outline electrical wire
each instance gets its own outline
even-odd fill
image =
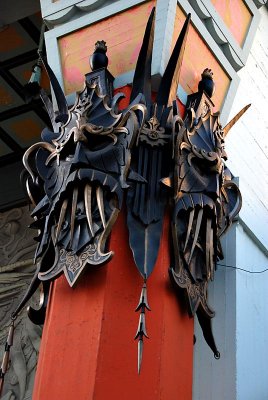
[[[224,267],[229,268],[230,268],[243,271],[251,274],[260,274],[264,273],[268,271],[268,268],[262,269],[264,270],[255,271],[251,271],[247,269],[242,268],[233,266],[231,265],[227,265],[218,263],[215,265]]]

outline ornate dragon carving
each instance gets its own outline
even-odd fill
[[[106,94],[101,93],[104,89],[99,87],[98,83],[87,76],[87,81],[85,87],[77,96],[76,102],[67,114],[60,126],[59,132],[50,132],[47,128],[42,134],[43,142],[35,144],[27,150],[24,156],[24,164],[30,175],[28,182],[28,188],[29,194],[35,205],[32,215],[36,220],[33,226],[40,230],[39,241],[35,256],[39,270],[38,279],[42,281],[55,279],[63,271],[70,285],[73,286],[84,269],[86,265],[98,265],[108,261],[113,253],[107,250],[107,239],[121,207],[124,189],[128,186],[126,181],[128,176],[131,155],[130,151],[138,133],[139,121],[135,111],[140,110],[143,114],[143,107],[139,105],[133,105],[123,112],[117,113],[117,104],[122,95],[117,95],[112,99]],[[35,162],[31,165],[32,156],[35,155]],[[48,267],[47,259],[53,260]]]
[[[241,208],[241,194],[225,164],[226,156],[223,140],[231,127],[246,110],[247,106],[223,128],[219,120],[219,113],[212,113],[213,104],[211,100],[214,90],[212,71],[208,69],[204,71],[196,93],[189,96],[186,108],[186,116],[183,120],[178,110],[176,96],[179,77],[190,19],[188,15],[170,58],[154,101],[151,89],[151,65],[154,34],[154,8],[147,25],[135,72],[129,107],[118,112],[118,102],[123,94],[113,95],[113,78],[106,68],[108,63],[105,41],[98,42],[91,60],[92,72],[86,75],[85,87],[77,96],[74,106],[68,110],[66,99],[54,74],[44,59],[43,62],[54,90],[58,111],[54,112],[51,101],[41,88],[40,95],[49,114],[53,130],[45,129],[42,133],[42,141],[31,146],[26,152],[23,159],[28,175],[26,184],[28,193],[34,207],[32,227],[38,230],[35,258],[36,272],[23,298],[13,312],[12,321],[43,282],[44,300],[39,310],[30,308],[29,317],[37,323],[44,321],[44,312],[50,282],[63,273],[72,287],[86,268],[106,263],[114,253],[109,248],[107,240],[122,204],[123,192],[127,189],[127,220],[129,231],[129,241],[137,267],[144,280],[137,309],[140,313],[137,332],[135,337],[138,341],[138,372],[140,372],[143,350],[143,337],[147,337],[145,313],[149,308],[146,283],[154,268],[160,244],[164,214],[168,204],[172,214],[173,262],[170,268],[170,275],[177,288],[187,296],[190,316],[197,314],[206,340],[217,359],[219,355],[212,332],[211,320],[214,315],[207,302],[207,290],[209,281],[213,279],[217,260],[223,256],[219,238],[228,228]],[[0,384],[3,380],[8,364],[13,332],[13,321],[8,336],[4,358],[0,371]],[[17,231],[18,226],[14,223],[6,227],[11,236]],[[11,240],[2,246],[3,254],[14,245]]]
[[[170,203],[172,213],[173,263],[170,269],[171,280],[186,294],[191,317],[196,312],[206,340],[217,359],[219,355],[212,332],[211,319],[214,315],[207,302],[207,290],[209,281],[213,279],[217,259],[222,258],[222,253],[219,238],[228,228],[241,208],[241,196],[238,188],[232,180],[231,174],[224,162],[227,158],[224,146],[224,138],[232,125],[247,110],[246,106],[224,129],[220,124],[219,113],[212,113],[213,104],[211,100],[215,87],[210,69],[205,69],[198,87],[198,92],[189,96],[186,108],[186,118],[182,119],[177,107],[176,98],[180,70],[190,19],[188,15],[160,83],[155,102],[152,102],[151,87],[151,59],[154,30],[154,11],[152,11],[145,33],[135,72],[132,93],[133,98],[140,92],[144,94],[147,112],[132,159],[133,169],[145,179],[135,183],[129,188],[127,196],[129,236],[135,262],[144,280],[140,301],[137,308],[140,312],[139,327],[135,338],[139,340],[138,353],[138,371],[140,370],[144,336],[148,338],[145,326],[145,312],[149,307],[146,290],[146,281],[154,269],[160,242],[165,207]],[[165,190],[164,184],[173,190],[173,202],[169,191]]]
[[[237,186],[232,180],[231,174],[224,162],[227,158],[223,141],[227,131],[219,122],[219,113],[213,114],[212,110],[213,104],[210,98],[213,94],[214,88],[211,70],[207,69],[203,72],[198,92],[188,97],[187,113],[182,125],[178,132],[175,144],[174,175],[173,185],[174,193],[174,207],[172,223],[172,229],[174,252],[174,264],[170,269],[171,278],[186,294],[189,304],[189,310],[191,315],[197,314],[205,338],[217,359],[219,355],[213,336],[211,326],[211,319],[214,315],[207,302],[207,295],[208,281],[213,280],[217,260],[223,258],[219,237],[226,231],[241,208],[241,195]]]

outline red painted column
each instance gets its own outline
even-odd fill
[[[168,277],[169,255],[168,220],[165,221],[162,239],[157,264],[154,271],[148,281],[148,299],[152,311],[146,313],[147,331],[150,339],[145,339],[141,374],[137,374],[137,343],[134,338],[138,324],[139,314],[134,312],[139,299],[142,281],[133,260],[132,254],[128,244],[128,235],[124,210],[122,211],[113,229],[109,247],[115,252],[113,259],[105,266],[94,268],[89,267],[74,289],[70,288],[63,276],[55,282],[51,293],[46,322],[44,328],[36,377],[33,400],[105,400],[109,399],[132,400],[191,400],[192,392],[193,320],[182,310]]]

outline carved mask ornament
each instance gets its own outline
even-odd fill
[[[38,245],[35,256],[39,270],[38,279],[42,281],[55,279],[63,271],[70,285],[73,286],[86,265],[98,265],[110,260],[113,251],[107,251],[106,241],[122,205],[123,189],[127,187],[126,181],[130,163],[130,150],[136,138],[139,123],[135,110],[140,110],[143,114],[143,106],[131,106],[123,112],[117,113],[117,103],[123,94],[118,94],[112,99],[108,93],[109,88],[101,85],[94,77],[94,70],[87,78],[84,90],[77,94],[76,102],[70,110],[66,110],[66,117],[60,117],[59,129],[56,133],[45,129],[42,134],[43,141],[30,147],[24,155],[24,164],[30,175],[27,182],[29,194],[35,205],[32,215],[35,219],[34,227],[39,229]],[[102,72],[111,80],[110,74],[103,68]],[[103,46],[103,42],[98,42],[96,50]]]
[[[207,342],[213,351],[216,359],[220,357],[215,343],[211,327],[211,318],[215,315],[207,303],[207,292],[208,282],[213,279],[217,260],[223,258],[219,238],[229,228],[234,218],[239,212],[242,202],[240,193],[238,188],[232,180],[232,176],[224,162],[227,158],[224,146],[224,139],[230,127],[222,128],[219,119],[219,113],[213,114],[212,110],[213,104],[210,98],[214,91],[214,84],[211,70],[207,69],[203,72],[198,92],[192,95],[188,96],[187,111],[183,124],[177,134],[175,145],[174,174],[173,178],[174,200],[174,207],[172,219],[172,230],[174,254],[174,264],[170,269],[171,278],[181,290],[185,291],[191,316],[196,313]],[[247,110],[248,106],[243,109],[241,114]],[[235,122],[235,118],[231,123]]]
[[[38,323],[43,323],[49,283],[63,273],[71,287],[75,284],[86,266],[95,266],[108,262],[113,253],[108,248],[107,239],[121,207],[123,198],[123,191],[127,189],[127,220],[130,244],[137,267],[144,280],[139,303],[136,310],[140,315],[136,337],[138,341],[138,372],[140,372],[143,348],[143,338],[147,336],[145,320],[145,311],[150,309],[147,298],[146,282],[154,268],[159,248],[165,209],[168,204],[171,211],[173,252],[170,275],[177,288],[186,295],[191,317],[196,313],[203,331],[205,339],[218,359],[219,355],[212,333],[211,322],[214,313],[207,304],[207,284],[213,278],[217,260],[223,256],[219,240],[241,208],[241,196],[238,188],[232,180],[232,175],[225,165],[226,155],[224,147],[224,138],[237,119],[247,110],[246,106],[224,129],[219,122],[219,113],[213,114],[211,97],[215,88],[211,71],[207,68],[203,73],[197,92],[189,96],[186,108],[186,116],[183,121],[177,108],[176,93],[190,19],[188,15],[161,80],[157,95],[152,102],[151,79],[151,66],[154,35],[155,10],[153,9],[148,21],[135,72],[129,107],[119,113],[117,105],[122,94],[113,95],[113,78],[106,68],[108,63],[105,42],[97,42],[95,51],[91,59],[92,72],[86,75],[85,87],[77,96],[74,106],[69,110],[65,97],[55,76],[46,61],[42,60],[54,90],[58,111],[54,113],[51,101],[41,88],[40,95],[51,119],[52,130],[46,129],[42,132],[42,141],[31,146],[25,153],[23,161],[28,174],[26,185],[29,196],[34,206],[32,228],[38,229],[38,243],[35,256],[36,272],[27,292],[13,315],[4,358],[0,371],[2,383],[7,368],[14,327],[14,319],[42,281],[44,289],[44,301],[40,310],[30,309],[30,318]]]
[[[147,298],[146,282],[153,271],[157,258],[160,242],[165,209],[169,198],[169,191],[161,181],[169,174],[172,167],[173,142],[177,117],[176,96],[181,65],[190,21],[190,15],[188,16],[176,43],[172,54],[160,83],[159,89],[154,102],[152,101],[151,80],[151,64],[154,36],[155,10],[153,9],[147,25],[135,72],[131,97],[132,100],[141,92],[144,96],[144,100],[147,111],[144,124],[141,129],[136,145],[133,149],[132,156],[132,168],[137,174],[141,175],[143,179],[135,182],[131,185],[127,193],[127,221],[129,232],[129,241],[137,267],[144,280],[139,302],[136,311],[140,311],[140,315],[137,332],[135,337],[138,341],[138,372],[141,367],[143,344],[143,337],[148,337],[145,322],[145,311],[150,309]]]
[[[187,301],[190,316],[197,314],[205,339],[217,358],[220,356],[213,337],[211,322],[214,313],[207,304],[207,288],[209,280],[213,279],[217,259],[223,258],[219,238],[230,226],[241,207],[241,196],[238,188],[232,180],[232,175],[223,162],[227,159],[224,147],[224,138],[231,127],[246,110],[247,106],[223,129],[219,121],[219,113],[212,114],[213,104],[211,100],[214,90],[211,70],[207,69],[203,72],[197,93],[189,96],[186,107],[186,116],[183,121],[178,110],[176,99],[180,71],[190,20],[190,14],[186,19],[160,83],[156,99],[152,103],[151,84],[151,63],[154,28],[154,9],[148,22],[135,72],[131,99],[143,92],[147,111],[144,124],[140,130],[136,146],[132,152],[132,167],[144,180],[137,181],[129,188],[127,195],[129,239],[135,262],[144,280],[139,302],[136,311],[141,311],[137,332],[135,337],[138,341],[138,372],[141,366],[144,336],[148,338],[145,321],[145,311],[150,309],[147,296],[146,282],[154,268],[159,248],[165,208],[171,203],[173,248],[172,264],[170,268],[171,279]],[[171,189],[165,191],[165,185]]]

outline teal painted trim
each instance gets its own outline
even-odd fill
[[[221,121],[224,126],[227,122],[228,117],[235,95],[240,79],[236,72],[223,53],[215,41],[202,22],[192,6],[190,4],[188,0],[179,0],[178,4],[183,10],[186,14],[191,13],[192,17],[192,23],[211,51],[231,80],[231,82],[222,106],[221,113]],[[202,71],[200,71],[201,76]]]
[[[176,13],[176,0],[157,0],[156,7],[156,22],[153,53],[152,62],[152,75],[154,76],[158,75],[159,77],[163,75],[170,56],[171,46],[173,36],[175,19]]]
[[[42,17],[44,18],[57,12],[61,11],[70,7],[74,6],[78,1],[74,0],[69,0],[54,2],[51,0],[40,0],[41,9]]]
[[[242,219],[239,215],[238,220],[239,224],[240,223],[244,230],[247,234],[252,240],[259,249],[268,257],[268,241],[264,242],[263,239],[259,238],[253,231],[243,218]]]
[[[101,10],[97,10],[67,23],[50,30],[45,33],[45,37],[48,61],[50,65],[58,79],[61,86],[64,87],[63,80],[63,74],[61,68],[61,63],[59,51],[58,46],[58,39],[63,36],[79,29],[92,24],[108,17],[116,14],[134,6],[145,2],[145,0],[121,0],[114,2],[112,4],[102,8]],[[126,79],[122,75],[122,81],[126,82],[127,85]],[[123,86],[119,80],[117,87],[119,86]]]
[[[263,5],[267,5],[266,6],[268,10],[268,4],[267,0],[253,0],[257,8],[259,8],[263,6]]]
[[[50,30],[45,34],[48,62],[55,73],[62,87],[63,87],[63,80],[62,76],[61,63],[58,46],[58,39],[63,36],[97,22],[112,15],[119,13],[136,5],[144,3],[146,0],[120,0],[93,12],[89,13],[69,22]],[[163,72],[166,66],[170,53],[170,48],[172,40],[174,22],[175,20],[176,0],[167,1],[165,0],[158,0],[156,8],[156,20],[155,41],[154,45],[152,66],[153,84],[153,89],[157,90],[158,84],[160,80],[160,76]],[[116,77],[114,84],[115,88],[123,86],[127,84],[132,83],[134,72],[133,70]],[[71,102],[73,97],[69,97]]]
[[[45,36],[48,60],[60,83],[63,88],[63,83],[60,57],[58,47],[58,39],[67,34],[117,13],[138,4],[144,3],[144,0],[131,0],[125,1],[120,1],[72,21],[46,32]],[[153,81],[153,89],[157,90],[160,78],[164,70],[170,54],[170,47],[171,47],[177,2],[176,0],[158,0],[156,12],[156,28],[152,67]],[[193,24],[221,65],[231,79],[231,83],[221,111],[221,119],[224,126],[227,122],[227,119],[239,81],[238,76],[203,24],[198,16],[187,0],[180,0],[179,4],[187,15],[191,11]],[[115,78],[115,88],[120,87],[132,82],[134,71],[130,71]],[[185,102],[185,95],[179,90],[179,96],[182,96],[182,101]],[[120,2],[120,8],[117,7]]]
[[[225,55],[228,60],[234,68],[237,71],[245,65],[260,19],[260,13],[252,0],[243,0],[252,15],[252,18],[243,46],[240,46],[210,1],[204,0],[188,0],[198,15],[200,19],[206,28]]]
[[[115,1],[99,9],[92,11],[85,12],[82,16],[72,19],[74,14],[77,10],[65,9],[67,14],[65,21],[63,13],[62,17],[62,25],[56,27],[52,29],[47,33],[58,38],[65,35],[92,24],[108,17],[116,14],[128,9],[132,7],[146,2],[146,0],[118,0],[120,1]],[[45,22],[49,24],[50,22],[53,26],[53,21],[50,21],[49,18],[44,18]],[[67,19],[70,18],[70,20]]]
[[[188,94],[186,92],[182,87],[183,86],[179,85],[177,93],[177,95],[180,101],[185,105],[186,105],[187,101]]]

